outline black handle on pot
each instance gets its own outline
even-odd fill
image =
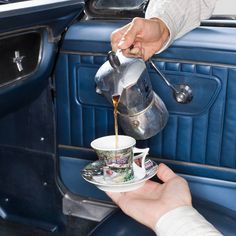
[[[120,65],[120,62],[118,57],[114,51],[109,51],[108,54],[108,59],[110,64],[114,69],[118,69]]]

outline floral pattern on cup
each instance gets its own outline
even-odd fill
[[[105,165],[103,169],[104,179],[106,181],[110,183],[110,182],[119,183],[128,181],[133,179],[134,175],[132,167],[133,163],[133,147],[128,148],[112,151],[95,150],[100,160],[104,161]]]
[[[145,170],[144,166],[137,165],[134,161],[134,153],[139,153],[138,157],[140,158],[140,163],[144,163],[147,153],[149,149],[138,149],[138,152],[137,151],[135,145],[136,141],[131,137],[123,135],[119,135],[120,146],[116,147],[114,146],[115,140],[115,136],[105,136],[97,139],[92,142],[91,145],[96,152],[97,156],[98,156],[99,160],[104,162],[103,170],[103,174],[104,180],[108,183],[123,183],[131,180],[135,177],[139,178],[143,178],[145,175]]]

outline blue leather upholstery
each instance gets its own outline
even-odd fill
[[[236,140],[236,119],[235,115],[236,99],[234,90],[236,81],[236,67],[232,66],[236,58],[236,49],[234,43],[227,44],[223,42],[230,42],[236,35],[235,29],[229,28],[206,28],[197,29],[174,43],[174,45],[160,55],[156,55],[153,60],[168,78],[172,82],[190,84],[193,89],[194,98],[192,102],[186,105],[178,104],[174,101],[171,92],[147,63],[152,83],[154,89],[164,101],[170,113],[169,121],[163,132],[145,141],[137,142],[140,147],[146,146],[150,147],[150,156],[156,160],[165,162],[178,172],[193,175],[230,181],[236,181],[236,150],[235,146]],[[110,47],[110,33],[117,27],[124,23],[87,21],[74,24],[68,31],[66,35],[56,69],[57,109],[58,140],[61,147],[69,147],[70,151],[75,146],[78,153],[70,155],[82,159],[75,162],[81,164],[71,164],[71,159],[65,155],[61,158],[60,165],[62,180],[71,191],[75,193],[96,198],[104,198],[81,181],[81,185],[76,184],[74,180],[75,176],[68,176],[68,164],[73,174],[82,167],[83,159],[85,164],[89,154],[84,156],[83,148],[90,148],[90,142],[97,137],[114,133],[113,126],[113,109],[103,96],[96,94],[95,89],[94,76],[100,65],[106,61],[106,54]],[[223,186],[217,190],[223,193],[225,188]],[[90,161],[97,157],[91,154]],[[59,151],[62,155],[63,148]],[[202,40],[204,34],[204,45]],[[232,204],[233,198],[229,200]]]
[[[181,175],[188,181],[191,192],[194,198],[203,200],[210,203],[224,207],[226,209],[230,209],[236,212],[235,195],[236,197],[236,182],[230,181],[221,180],[209,178],[196,176],[191,174],[197,172],[189,167],[190,169],[190,174],[186,175]],[[88,164],[92,160],[85,160],[77,158],[65,156],[60,156],[60,174],[64,184],[72,193],[82,195],[80,196],[94,198],[100,200],[109,200],[105,193],[98,189],[93,185],[88,183],[81,177],[80,170]],[[86,153],[82,152],[77,155],[85,157],[87,155],[94,156],[94,154],[90,152]]]
[[[150,156],[155,157],[160,157],[168,160],[181,161],[234,169],[236,164],[236,151],[235,147],[236,139],[235,109],[236,105],[236,99],[234,95],[236,68],[233,64],[236,59],[236,47],[234,43],[224,43],[232,42],[236,35],[234,28],[216,28],[204,27],[195,30],[179,40],[171,47],[160,55],[155,56],[154,60],[171,82],[188,84],[192,87],[194,97],[192,102],[186,105],[176,103],[169,88],[164,84],[153,70],[148,66],[154,89],[164,101],[170,113],[170,118],[166,127],[161,133],[146,141],[138,143],[140,145],[150,147]],[[105,98],[95,92],[94,76],[97,70],[106,59],[106,54],[110,47],[110,33],[123,23],[87,21],[78,23],[72,26],[66,34],[62,52],[59,58],[56,73],[58,102],[58,136],[59,144],[80,147],[90,147],[90,143],[94,138],[104,135],[114,133],[112,108]]]
[[[236,108],[236,100],[234,95],[235,79],[236,69],[223,66],[218,66],[200,64],[191,62],[186,63],[164,61],[160,62],[155,60],[170,80],[188,83],[193,87],[194,97],[193,102],[185,105],[175,103],[170,90],[163,83],[152,70],[150,73],[154,89],[160,96],[166,104],[170,112],[170,117],[167,125],[161,133],[144,142],[140,142],[140,145],[146,145],[150,147],[150,155],[153,157],[161,157],[165,159],[179,161],[211,165],[220,167],[235,168],[236,149],[235,148],[236,136],[234,135],[236,131],[234,106]],[[90,142],[95,138],[104,135],[114,133],[113,128],[113,117],[112,108],[105,98],[95,92],[94,76],[98,68],[105,59],[105,56],[70,54],[65,53],[60,56],[56,73],[58,97],[58,136],[59,144],[83,147],[90,147]]]
[[[138,236],[155,236],[155,233],[151,230],[145,226],[137,222],[123,213],[119,210],[106,219],[97,226],[88,236],[103,236],[108,235],[125,236],[129,236],[133,235]]]

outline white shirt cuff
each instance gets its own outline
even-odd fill
[[[214,226],[207,221],[203,216],[199,214],[197,210],[190,206],[183,206],[185,207],[180,207],[168,212],[162,216],[156,224],[155,227],[155,231],[156,235],[161,236],[216,236],[222,236],[222,234],[214,228]]]

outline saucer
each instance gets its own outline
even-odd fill
[[[154,176],[155,176],[158,166],[155,162],[149,159],[148,158],[145,162],[146,175],[143,178],[139,179],[136,177],[133,179],[129,181],[122,183],[107,183],[104,179],[103,174],[103,170],[104,162],[98,160],[87,165],[82,171],[82,177],[88,182],[93,184],[101,190],[103,191],[110,192],[125,192],[134,190],[139,188],[144,185],[145,181],[146,181]]]

